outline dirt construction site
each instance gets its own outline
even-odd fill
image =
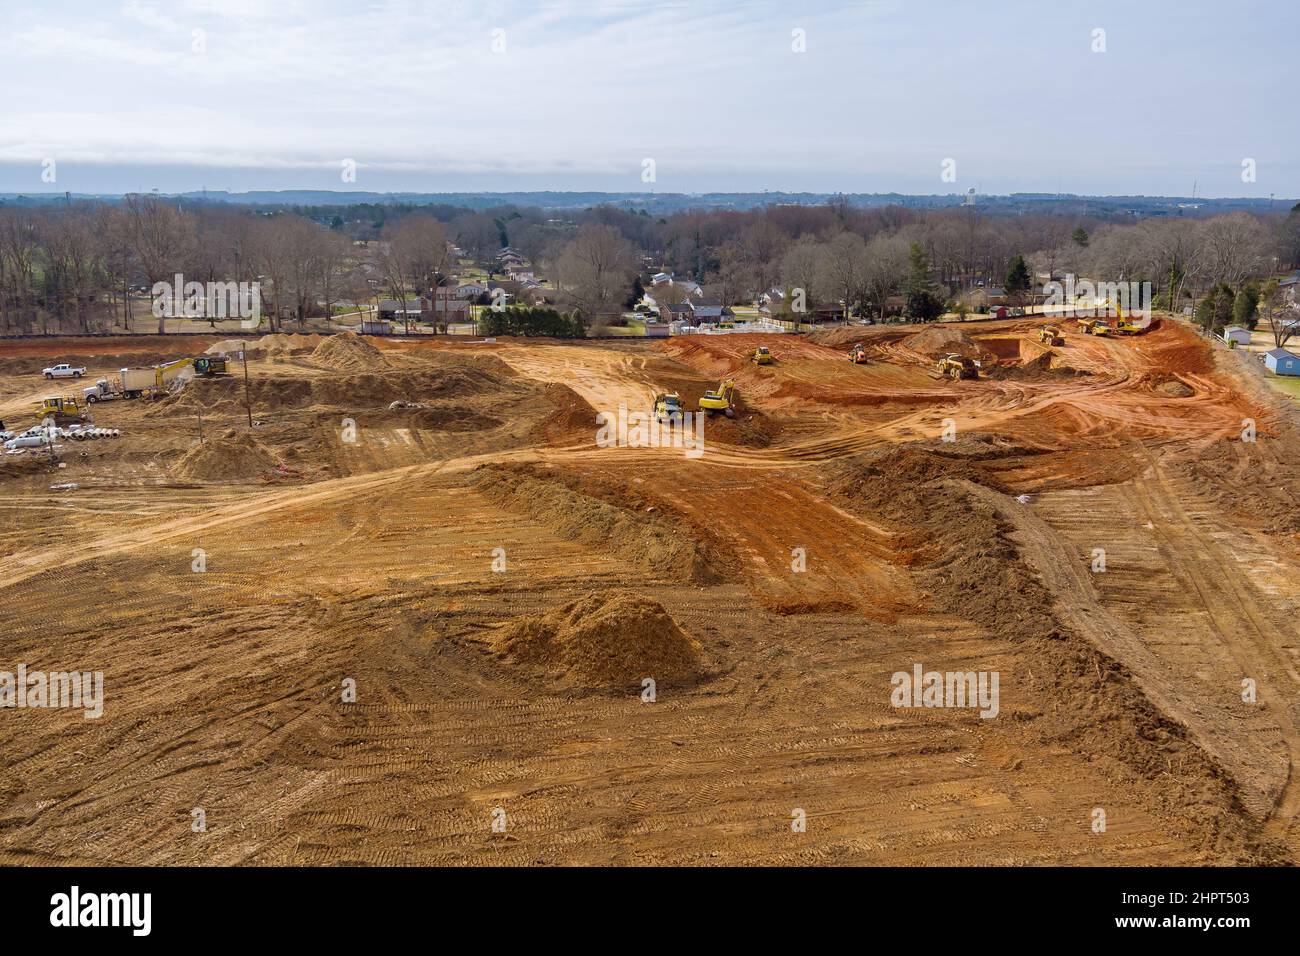
[[[1183,321],[1159,316],[1145,335],[1101,339],[1066,329],[1063,345],[1044,345],[1033,321],[833,329],[806,336],[684,335],[655,342],[405,339],[279,335],[246,339],[247,382],[236,344],[199,336],[0,341],[0,419],[27,427],[44,396],[73,393],[119,369],[205,353],[231,356],[227,374],[193,379],[159,397],[93,405],[93,422],[121,436],[0,456],[0,670],[103,672],[102,717],[69,708],[13,707],[0,718],[0,864],[372,865],[753,864],[1034,865],[1284,864],[1300,859],[1300,442],[1293,411],[1240,355],[1212,346]],[[597,414],[651,413],[657,395],[677,392],[687,413],[724,379],[734,381],[734,413],[703,420],[703,448],[598,439]],[[994,707],[904,697],[898,683],[921,673],[995,675]],[[945,378],[935,364],[951,353],[977,361],[976,378]],[[87,367],[84,381],[44,381],[40,369],[58,361]],[[772,349],[773,365],[750,361],[758,344]]]

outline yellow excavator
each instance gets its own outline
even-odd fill
[[[1148,326],[1139,324],[1135,321],[1133,315],[1125,316],[1121,306],[1116,304],[1115,309],[1117,320],[1114,331],[1121,334],[1127,335],[1142,334],[1148,330]]]
[[[717,389],[706,391],[699,401],[699,411],[712,415],[720,412],[729,417],[733,417],[735,412],[734,401],[735,384],[733,379],[722,380]]]

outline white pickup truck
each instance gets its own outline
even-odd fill
[[[62,363],[54,366],[43,369],[42,373],[46,379],[63,378],[81,378],[86,372],[86,367],[73,367],[66,363]]]

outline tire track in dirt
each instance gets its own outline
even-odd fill
[[[1267,605],[1263,595],[1243,573],[1234,555],[1226,553],[1186,510],[1154,455],[1144,452],[1152,467],[1145,477],[1127,487],[1129,492],[1163,542],[1162,552],[1179,577],[1204,608],[1216,635],[1241,666],[1241,676],[1257,679],[1259,698],[1277,723],[1288,752],[1287,779],[1272,808],[1266,831],[1284,839],[1295,850],[1300,844],[1291,832],[1300,808],[1300,734],[1294,714],[1287,702],[1294,699],[1300,688],[1300,676],[1280,650],[1295,641],[1295,633],[1282,630],[1257,608]]]

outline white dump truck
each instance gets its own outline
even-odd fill
[[[98,380],[94,386],[83,390],[86,402],[95,403],[123,398],[135,398],[154,395],[169,390],[177,381],[194,376],[194,359],[187,358],[156,366],[137,368],[122,368],[115,377]]]

